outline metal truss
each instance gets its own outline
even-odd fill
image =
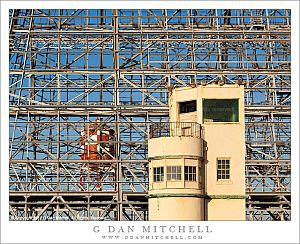
[[[10,55],[9,103],[10,109],[10,160],[9,164],[10,216],[12,220],[147,220],[148,163],[147,144],[150,123],[160,121],[168,121],[168,93],[170,88],[210,83],[229,84],[237,83],[245,85],[246,147],[246,190],[248,195],[246,216],[248,220],[290,220],[291,140],[291,99],[291,39],[290,10],[279,9],[255,10],[240,9],[208,10],[181,9],[173,10],[75,10],[15,9],[10,11],[9,41]],[[80,131],[98,118],[104,124],[114,130],[116,135],[115,143],[116,153],[114,159],[92,161],[101,167],[101,190],[95,187],[94,172],[85,167],[83,184],[79,184],[80,170],[92,162],[80,160]]]

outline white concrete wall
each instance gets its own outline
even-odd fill
[[[163,137],[150,139],[148,145],[148,154],[150,159],[149,170],[149,220],[204,220],[204,207],[203,182],[199,182],[205,177],[200,177],[199,173],[203,167],[201,158],[203,155],[203,147],[201,138],[176,136],[174,137]],[[167,166],[181,166],[181,180],[167,180]],[[196,167],[196,181],[185,181],[184,176],[184,166],[192,166]],[[164,167],[164,180],[159,182],[153,182],[153,167]]]
[[[216,197],[225,197],[232,198],[245,196],[245,138],[244,115],[244,91],[243,86],[233,85],[227,85],[221,86],[215,85],[199,86],[196,88],[186,87],[173,90],[170,99],[170,121],[185,122],[198,122],[204,128],[203,135],[204,143],[207,147],[205,159],[205,190],[206,194]],[[203,99],[239,99],[239,122],[203,122],[202,103]],[[212,199],[206,203],[207,220],[244,220],[246,215],[245,212],[245,199]],[[217,180],[217,158],[230,158],[230,180]],[[197,112],[179,114],[179,103],[191,100],[197,100]]]
[[[167,137],[153,138],[149,140],[148,145],[148,156],[149,158],[161,156],[180,155],[185,155],[201,157],[203,156],[203,151],[202,140],[198,138],[192,137],[177,136],[173,137]]]
[[[204,213],[203,212],[204,206],[204,202],[202,198],[186,197],[167,197],[163,198],[149,198],[149,220],[203,220]]]

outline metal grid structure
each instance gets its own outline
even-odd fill
[[[9,105],[10,109],[10,153],[9,171],[10,219],[18,220],[147,220],[148,161],[147,154],[147,143],[150,122],[168,121],[168,92],[174,87],[214,83],[245,84],[246,147],[247,155],[246,162],[247,220],[290,220],[291,136],[290,98],[291,92],[291,40],[290,10],[279,9],[251,10],[244,9],[202,10],[189,9],[161,10],[75,10],[15,9],[10,11],[9,43],[10,53]],[[112,160],[93,160],[101,169],[101,190],[95,187],[92,172],[86,167],[84,184],[79,184],[80,170],[84,165],[89,165],[91,161],[80,159],[80,131],[86,126],[91,126],[98,119],[100,124],[112,128],[116,134],[114,144],[117,153]]]

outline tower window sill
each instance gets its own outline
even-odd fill
[[[228,185],[233,184],[232,180],[228,179],[219,179],[221,180],[217,180],[216,184],[221,185]]]

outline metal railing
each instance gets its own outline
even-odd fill
[[[201,138],[201,125],[195,122],[158,122],[150,125],[150,139],[152,138],[167,137],[173,137],[177,136],[190,137]]]

